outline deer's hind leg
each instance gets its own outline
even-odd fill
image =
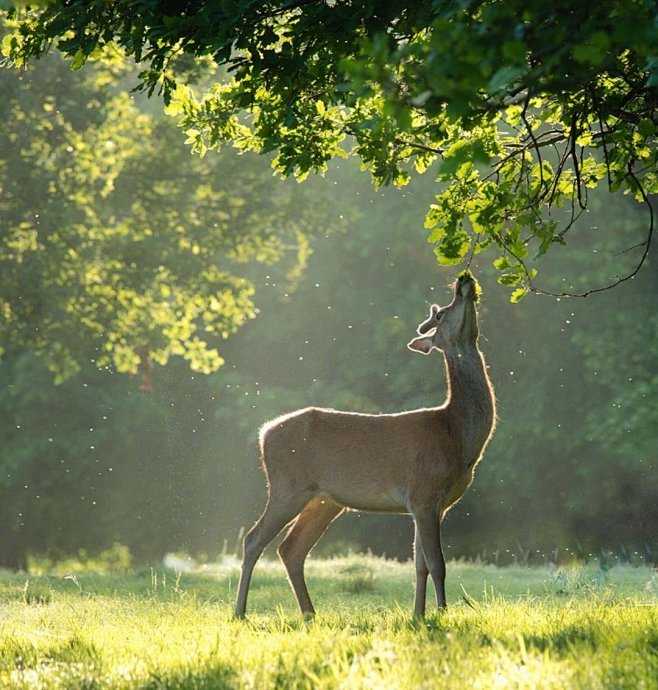
[[[343,508],[327,498],[321,497],[316,497],[308,503],[296,519],[280,546],[278,552],[285,567],[302,614],[312,616],[315,612],[307,587],[304,574],[304,563],[309,552],[317,542],[331,522],[342,512]]]
[[[244,617],[246,611],[247,599],[252,573],[256,563],[265,548],[287,524],[291,522],[302,510],[308,501],[309,495],[285,494],[270,487],[270,493],[267,504],[263,513],[256,523],[245,536],[243,561],[234,614],[238,619]]]

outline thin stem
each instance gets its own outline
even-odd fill
[[[586,297],[592,294],[601,292],[612,289],[622,283],[632,279],[638,274],[648,256],[654,230],[655,220],[653,207],[645,189],[633,170],[631,161],[629,162],[626,176],[633,180],[639,191],[643,201],[646,205],[649,215],[649,226],[647,236],[644,242],[639,243],[627,249],[628,251],[644,246],[644,251],[639,261],[631,271],[624,276],[617,276],[616,280],[609,284],[598,288],[594,288],[581,293],[563,292],[559,293],[546,290],[536,287],[531,280],[525,265],[522,260],[519,261],[528,279],[527,287],[530,291],[539,294],[555,297]]]

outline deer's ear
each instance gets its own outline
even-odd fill
[[[429,337],[418,337],[408,343],[407,347],[412,350],[419,352],[426,355],[430,354],[433,346],[433,338]]]

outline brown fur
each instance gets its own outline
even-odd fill
[[[276,418],[260,429],[261,458],[268,482],[268,502],[261,518],[245,537],[245,553],[235,614],[243,617],[252,570],[264,547],[288,524],[292,524],[279,550],[303,614],[315,613],[304,580],[303,568],[305,557],[327,527],[344,509],[412,514],[416,528],[415,546],[417,578],[414,614],[424,616],[427,574],[432,573],[439,607],[445,607],[445,566],[440,539],[440,520],[448,509],[459,500],[472,481],[475,468],[495,427],[495,398],[482,355],[477,346],[478,329],[473,283],[461,281],[456,284],[454,301],[443,310],[433,305],[431,315],[418,329],[422,336],[409,343],[409,348],[428,355],[435,348],[443,351],[448,375],[448,396],[443,406],[393,414],[369,415],[310,407]]]

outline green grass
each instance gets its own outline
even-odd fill
[[[433,609],[425,622],[414,621],[409,614],[413,595],[413,566],[362,556],[309,562],[309,583],[319,614],[313,623],[305,623],[299,615],[280,565],[263,560],[256,568],[250,599],[247,621],[233,621],[230,615],[239,572],[235,562],[181,574],[155,569],[120,575],[79,572],[69,576],[57,569],[42,575],[0,573],[0,689],[112,688],[123,689],[332,688],[353,689],[510,688],[536,689],[567,688],[658,688],[658,575],[647,568],[617,567],[604,572],[594,566],[565,568],[505,568],[458,562],[448,564],[450,610],[440,615]]]

